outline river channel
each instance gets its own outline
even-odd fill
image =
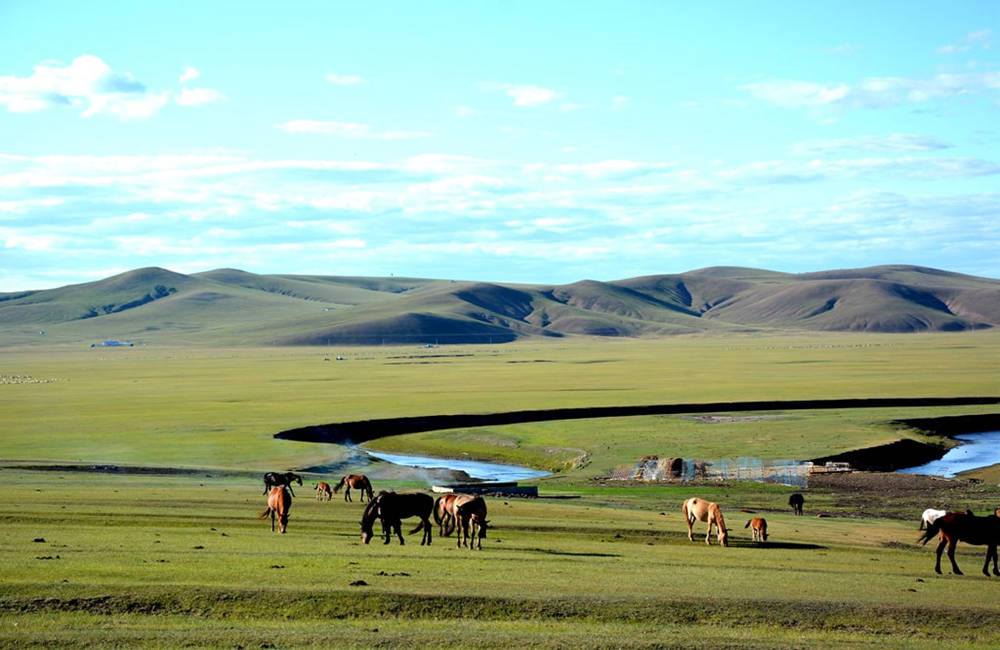
[[[951,449],[942,458],[920,466],[899,470],[903,473],[924,474],[951,478],[962,472],[994,465],[1000,464],[1000,431],[955,435],[954,438],[964,443]]]
[[[525,467],[458,459],[449,459],[377,452],[364,450],[369,456],[398,465],[425,468],[443,468],[451,470],[464,472],[469,476],[475,479],[494,482],[501,482],[525,480],[546,476],[549,472],[535,470]]]
[[[953,478],[959,473],[1000,463],[1000,431],[954,435],[962,444],[948,451],[942,458],[923,465],[899,470],[901,473],[924,474]],[[545,476],[550,473],[517,466],[458,459],[438,458],[410,455],[384,453],[364,450],[368,455],[397,465],[424,468],[441,468],[464,472],[474,479],[489,481],[521,481]]]

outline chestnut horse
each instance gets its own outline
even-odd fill
[[[460,494],[454,493],[447,493],[440,496],[435,500],[433,512],[434,520],[439,526],[439,536],[449,536],[454,528],[454,510],[453,503]]]
[[[804,498],[802,494],[798,493],[793,493],[789,498],[788,504],[792,508],[795,515],[803,515],[803,510]]]
[[[434,505],[434,499],[429,495],[417,492],[398,494],[392,491],[380,491],[367,505],[361,521],[362,541],[367,545],[374,536],[373,527],[376,517],[381,521],[385,544],[389,544],[392,532],[396,533],[402,546],[405,543],[401,532],[401,519],[413,516],[419,517],[421,521],[409,534],[423,530],[421,545],[430,545],[432,536],[431,515]]]
[[[291,487],[291,482],[296,482],[301,486],[303,482],[300,476],[291,472],[278,473],[276,472],[269,472],[264,475],[264,481],[265,487],[262,494],[268,494],[272,487],[277,486],[286,486],[294,497],[294,492]]]
[[[313,487],[316,492],[316,498],[321,501],[324,500],[330,501],[332,498],[332,493],[330,485],[325,482],[320,482]]]
[[[941,539],[936,551],[937,559],[935,567],[936,573],[941,574],[940,564],[942,551],[946,544],[954,575],[963,575],[955,560],[955,548],[959,540],[970,544],[987,546],[987,551],[982,571],[989,578],[988,568],[991,558],[993,563],[993,575],[1000,576],[997,565],[997,547],[1000,542],[1000,509],[993,514],[982,518],[969,513],[950,513],[938,518],[928,526],[924,534],[918,541],[925,544],[940,532]]]
[[[345,475],[333,489],[333,493],[337,493],[343,486],[345,489],[345,501],[353,501],[350,497],[350,490],[353,488],[361,490],[361,496],[360,501],[364,503],[366,494],[370,503],[373,495],[372,485],[366,475]]]
[[[465,499],[454,499],[454,516],[459,532],[457,536],[457,547],[468,546],[472,551],[474,539],[476,549],[481,550],[481,540],[486,537],[486,533],[489,522],[487,518],[487,510],[485,501],[481,496],[461,495],[459,497],[469,497]]]
[[[767,523],[765,519],[760,517],[750,519],[745,526],[745,528],[751,528],[753,542],[766,542],[768,536],[767,531]]]
[[[292,499],[289,489],[283,486],[273,486],[268,495],[267,507],[259,516],[260,520],[271,515],[271,529],[273,533],[275,529],[275,520],[277,515],[278,527],[283,535],[286,531],[289,513],[291,507]]]
[[[705,540],[709,546],[713,524],[717,529],[718,542],[724,547],[728,546],[728,534],[720,508],[716,503],[694,497],[684,501],[682,508],[688,530],[689,540],[693,541],[693,523],[697,520],[708,523],[708,528]]]

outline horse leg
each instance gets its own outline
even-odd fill
[[[398,518],[393,522],[393,526],[401,545],[406,545],[401,531],[401,522]]]
[[[711,545],[710,540],[712,531],[713,523],[711,519],[710,520],[709,518],[707,531],[705,540],[707,545]]]
[[[951,562],[954,574],[959,575],[964,575],[957,565],[954,555],[955,555],[955,548],[957,545],[957,538],[949,541],[948,548],[948,556]]]
[[[998,552],[997,545],[996,544],[989,546],[989,553],[992,554],[993,562],[993,576],[1000,576],[1000,571],[998,571],[997,562],[998,564]]]
[[[350,497],[350,486],[347,484],[345,484],[345,502],[353,501]]]

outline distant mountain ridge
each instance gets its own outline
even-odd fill
[[[297,275],[259,275],[235,269],[220,269],[187,275],[155,267],[138,269],[97,281],[46,290],[0,293],[0,345],[38,342],[43,331],[47,341],[82,341],[123,337],[136,342],[305,345],[408,343],[495,343],[542,336],[660,337],[678,334],[771,331],[854,331],[877,332],[959,331],[1000,326],[1000,281],[917,266],[889,265],[876,267],[793,274],[739,267],[710,267],[682,273],[638,277],[610,282],[586,280],[564,285],[496,283],[430,279]]]

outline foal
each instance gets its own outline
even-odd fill
[[[768,536],[767,531],[767,523],[765,519],[760,517],[750,519],[745,526],[745,528],[751,528],[753,541],[758,542],[766,542]]]

